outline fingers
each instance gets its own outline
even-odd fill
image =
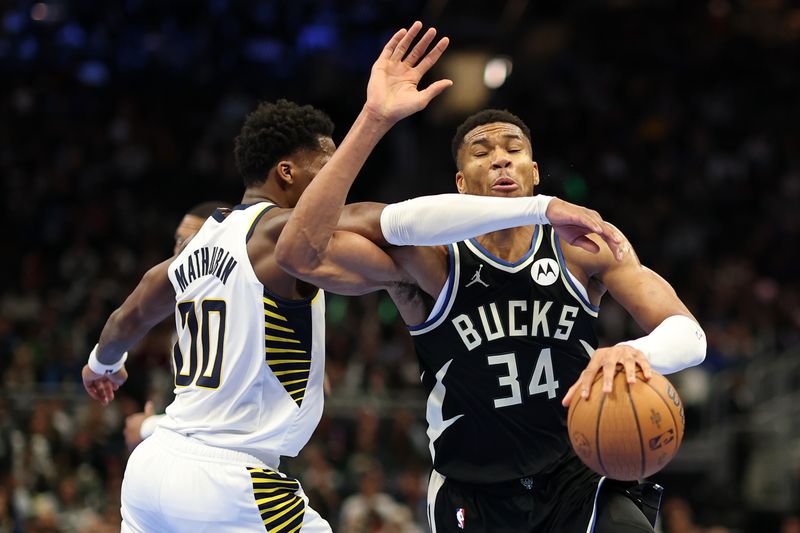
[[[573,398],[577,393],[579,389],[579,385],[581,382],[580,380],[573,384],[567,392],[565,396],[562,400],[562,405],[567,408],[573,400]]]
[[[396,32],[385,46],[380,54],[380,58],[385,60],[389,60],[392,56],[396,48],[402,39],[406,35],[407,29],[401,29]]]
[[[446,89],[453,85],[452,81],[448,79],[444,80],[440,80],[431,84],[431,85],[424,90],[420,92],[421,95],[424,100],[426,105],[437,96]]]
[[[86,384],[85,387],[90,396],[91,397],[105,406],[109,404],[114,398],[114,391],[110,382],[107,379],[103,378],[96,381]]]
[[[600,250],[600,246],[592,240],[584,235],[580,235],[573,240],[570,244],[581,248],[591,253],[598,253]]]
[[[606,243],[617,261],[622,261],[630,250],[630,246],[616,227],[609,223],[602,221],[603,231],[598,233],[598,234]]]
[[[402,37],[399,42],[395,47],[390,57],[391,60],[398,61],[402,61],[406,53],[422,27],[422,23],[419,21],[415,21],[412,25]]]
[[[422,59],[416,67],[416,69],[421,77],[433,67],[442,55],[449,45],[449,38],[445,37],[440,39],[433,49]]]
[[[414,67],[420,59],[424,56],[426,51],[436,35],[436,31],[435,28],[429,28],[423,35],[422,37],[404,59],[405,62]]]
[[[604,363],[602,369],[603,376],[602,381],[602,389],[603,393],[608,394],[612,392],[613,388],[613,384],[614,378],[616,371],[616,361],[609,361]]]

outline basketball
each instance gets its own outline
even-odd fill
[[[636,383],[632,385],[627,384],[623,366],[618,364],[614,379],[613,390],[609,395],[602,392],[602,372],[598,373],[592,385],[588,400],[578,396],[571,402],[568,413],[568,433],[573,447],[580,459],[590,468],[600,474],[616,480],[635,480],[650,476],[665,467],[678,451],[684,432],[684,413],[682,403],[674,387],[665,377],[654,371],[650,380],[645,382],[641,369],[637,369]]]

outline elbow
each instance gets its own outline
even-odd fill
[[[707,349],[707,343],[706,336],[702,328],[692,319],[692,329],[691,333],[687,332],[686,340],[683,352],[684,354],[682,363],[679,369],[680,370],[699,365],[705,360]]]
[[[701,364],[705,359],[707,351],[707,338],[701,326],[697,325],[696,330],[696,335],[697,339],[696,348],[694,352],[692,362],[690,366],[696,366]]]
[[[279,267],[287,273],[295,277],[302,278],[312,272],[311,264],[312,264],[311,258],[297,252],[296,247],[294,247],[288,242],[279,238],[274,250],[274,258]]]
[[[274,257],[276,262],[281,269],[291,274],[293,274],[296,267],[296,263],[290,249],[291,247],[281,239],[279,239],[276,244],[274,251]]]

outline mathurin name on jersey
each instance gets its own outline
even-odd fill
[[[452,323],[464,343],[465,347],[470,351],[481,345],[484,338],[489,341],[511,337],[540,336],[568,341],[580,309],[574,306],[557,304],[553,301],[525,300],[508,300],[507,309],[500,310],[496,302],[478,306],[476,310],[479,320],[473,320],[466,312],[452,318]],[[476,327],[478,322],[482,327],[483,337]],[[531,306],[530,316],[526,317],[529,302]],[[551,331],[551,321],[556,324]],[[552,319],[548,320],[548,314]]]
[[[173,270],[175,278],[179,286],[181,291],[184,291],[190,283],[203,276],[212,275],[221,280],[225,284],[229,276],[238,264],[228,251],[220,247],[215,246],[212,248],[206,247],[202,247],[187,256],[184,262],[179,266]]]

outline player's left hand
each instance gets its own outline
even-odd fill
[[[643,352],[629,345],[620,344],[615,346],[598,349],[593,355],[589,363],[576,382],[570,387],[562,401],[562,405],[567,408],[575,395],[579,394],[583,399],[588,399],[591,388],[597,374],[602,371],[603,375],[602,391],[606,394],[612,393],[613,387],[613,380],[618,364],[622,364],[625,370],[627,384],[634,384],[636,380],[636,372],[637,366],[641,368],[645,380],[649,380],[652,375],[651,365]]]
[[[444,90],[452,85],[452,81],[445,79],[436,81],[423,90],[418,90],[418,84],[423,76],[438,60],[449,44],[449,39],[445,37],[439,40],[434,47],[428,50],[436,35],[435,28],[429,28],[412,49],[411,46],[422,28],[422,23],[417,21],[410,28],[398,30],[386,45],[378,59],[373,65],[367,89],[367,98],[365,109],[370,115],[380,120],[384,120],[391,124],[425,108],[429,102]]]
[[[546,215],[551,225],[561,239],[572,245],[577,246],[591,253],[598,253],[600,249],[597,243],[586,236],[590,233],[595,233],[603,239],[611,250],[615,258],[620,262],[630,251],[630,245],[620,231],[613,225],[603,220],[598,212],[554,197],[547,206]]]
[[[124,365],[118,372],[111,374],[97,374],[92,371],[87,364],[82,368],[82,378],[84,387],[90,397],[105,406],[114,399],[114,393],[127,379],[128,375]]]
[[[126,444],[129,450],[133,450],[138,444],[142,442],[141,430],[143,422],[149,417],[154,415],[154,407],[152,401],[147,401],[144,407],[144,411],[135,413],[128,416],[125,421],[124,436]]]

